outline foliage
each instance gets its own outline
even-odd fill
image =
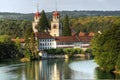
[[[69,17],[66,15],[64,19],[63,26],[63,33],[62,31],[63,34],[61,35],[66,36],[71,36],[71,32],[69,20]]]
[[[1,49],[0,55],[1,55],[0,59],[16,59],[17,57],[17,59],[25,57],[26,58],[30,58],[30,53],[29,49],[25,47],[22,45],[21,46],[20,39],[17,37],[15,41],[16,42],[11,42],[10,37],[7,35],[3,35],[1,36],[0,37],[0,51]]]
[[[25,49],[24,53],[28,58],[30,55],[31,59],[34,59],[38,57],[38,53],[37,55],[38,51],[38,41],[35,40],[35,38],[34,34],[32,30],[32,27],[29,27],[26,32],[25,35],[25,41],[26,39],[25,44]]]
[[[0,51],[1,49],[0,54],[0,59],[13,59],[22,57],[22,55],[19,51],[17,47],[14,43],[10,42],[0,42]]]
[[[54,48],[50,49],[45,49],[45,50],[48,54],[52,54],[57,55],[63,54],[63,49],[59,48],[54,49]]]
[[[89,16],[120,16],[120,11],[78,11],[74,10],[76,11],[59,11],[62,19],[63,18],[64,18],[67,13],[70,18],[75,18]],[[30,13],[26,14],[20,13],[12,13],[4,12],[0,12],[0,20],[7,20],[5,19],[14,20],[28,20],[32,21],[33,19],[33,17],[35,13]],[[52,12],[47,12],[46,14],[48,18],[51,18],[52,14]]]
[[[84,53],[83,49],[79,48],[75,48],[76,52],[76,54],[80,54]]]
[[[108,28],[116,21],[120,18],[119,16],[94,16],[90,17],[92,16],[88,17],[87,16],[85,17],[69,18],[69,20],[70,24],[69,24],[72,29],[79,33],[79,31],[88,32],[97,32],[98,30],[102,31]],[[25,34],[29,27],[32,27],[31,21],[21,20],[0,20],[0,35],[8,35],[13,38],[20,37],[24,37]],[[65,19],[60,20],[63,22],[64,22],[63,20]],[[44,26],[43,30],[45,28]],[[42,14],[41,15],[42,17]]]
[[[120,77],[119,75],[117,78],[117,74],[115,74],[101,70],[101,68],[100,70],[98,66],[95,70],[96,75],[96,79],[103,79],[101,80],[106,79],[110,79],[108,80],[112,79],[116,79],[114,78],[119,79]],[[115,76],[116,76],[116,77],[115,78]]]
[[[38,24],[38,28],[39,32],[44,32],[45,30],[48,31],[49,27],[48,21],[45,13],[44,10],[41,12],[41,16]]]
[[[120,18],[120,17],[116,17],[114,16],[115,17],[111,16],[93,16],[91,17],[86,17],[72,18],[70,20],[71,25],[70,23],[70,25],[72,28],[73,29],[77,32],[81,31],[84,32],[96,32],[100,30],[101,31],[102,31],[110,27],[114,22],[115,20],[116,22],[118,18]]]
[[[120,19],[117,20],[111,25],[112,26],[102,32],[102,34],[98,34],[100,33],[96,34],[96,35],[92,41],[92,45],[93,53],[94,54],[96,63],[105,70],[108,71],[114,71],[112,70],[120,71],[120,64],[119,66],[120,58],[120,44],[119,46],[120,42],[120,36],[119,38],[120,34]]]
[[[80,54],[84,53],[82,49],[80,48],[57,48],[55,49],[45,49],[45,51],[49,54],[59,55],[63,54],[67,54],[72,56],[74,54]]]
[[[6,35],[1,35],[0,38],[0,42],[9,42],[10,40],[10,36]]]
[[[24,35],[26,31],[26,29],[32,26],[30,21],[20,20],[19,21],[15,20],[0,20],[0,35],[8,35],[13,38],[20,37],[24,37]]]
[[[92,55],[92,49],[89,48],[85,50],[85,53],[91,53]]]

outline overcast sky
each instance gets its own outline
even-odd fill
[[[67,10],[72,10],[70,11],[75,10],[102,10],[106,11],[107,9],[107,11],[114,10],[120,10],[120,0],[1,0],[0,3],[0,12],[10,12],[25,13],[32,13],[36,12],[36,6],[38,2],[39,6],[39,9],[40,11],[44,9],[46,12],[50,12],[56,10],[56,7],[58,11]],[[57,7],[56,5],[57,3]]]

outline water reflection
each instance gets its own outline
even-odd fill
[[[71,62],[73,63],[69,64],[70,69],[72,70],[72,76],[71,74],[72,79],[94,79],[95,78],[94,75],[94,70],[97,65],[97,64],[94,63],[93,60],[85,60],[86,61]]]
[[[56,59],[57,60],[53,59],[55,60],[45,60],[39,61],[28,63],[26,65],[26,70],[27,70],[25,74],[26,76],[25,80],[64,80],[65,75],[63,74],[67,74],[63,72],[66,71],[64,69],[68,70],[68,68],[69,68],[67,64],[64,64],[64,60],[60,60]],[[64,68],[65,67],[67,68]]]
[[[120,79],[120,75],[115,75],[111,73],[104,72],[100,70],[97,67],[96,69],[97,65],[92,61],[94,60],[82,60],[82,61],[79,59],[68,60],[60,59],[48,59],[50,60],[46,60],[34,61],[25,63],[15,64],[8,65],[4,63],[5,64],[0,65],[0,80],[71,80],[88,79]]]
[[[120,74],[116,74],[104,71],[101,70],[97,67],[95,70],[97,80],[98,79],[120,79]]]

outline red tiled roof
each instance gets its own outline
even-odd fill
[[[59,16],[59,12],[58,11],[54,11],[53,14],[55,16]]]
[[[90,42],[91,41],[93,37],[89,36],[78,36],[78,39],[82,42]]]
[[[39,17],[40,15],[41,14],[37,11],[35,14],[35,17]]]
[[[87,33],[81,32],[80,31],[79,36],[94,36],[94,33],[93,32]]]
[[[79,41],[76,37],[72,36],[58,36],[60,37],[56,37],[55,40],[58,42],[79,42]]]
[[[85,36],[85,33],[84,32],[80,32],[79,35],[80,36]]]
[[[49,33],[45,32],[37,32],[36,34],[35,32],[35,37],[36,37],[40,39],[46,39],[53,38]]]
[[[18,40],[21,42],[19,43],[24,43],[25,41],[26,40],[22,38]],[[17,39],[11,39],[11,41],[15,42]]]
[[[95,33],[91,32],[90,31],[89,36],[94,36],[94,34]]]
[[[55,37],[56,42],[57,41],[58,42],[90,42],[93,37],[91,36],[58,36],[60,37]],[[34,34],[36,35],[35,36],[40,39],[45,39],[54,38],[54,37],[52,37],[49,33],[45,32],[38,32]]]

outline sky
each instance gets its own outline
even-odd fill
[[[36,12],[37,8],[37,3],[39,6],[39,11],[42,11],[44,8],[45,12],[51,12],[56,10],[57,9],[59,11],[67,10],[71,11],[76,10],[95,10],[110,11],[120,10],[120,0],[1,0],[0,3],[0,12],[10,12],[25,13],[32,13]]]

